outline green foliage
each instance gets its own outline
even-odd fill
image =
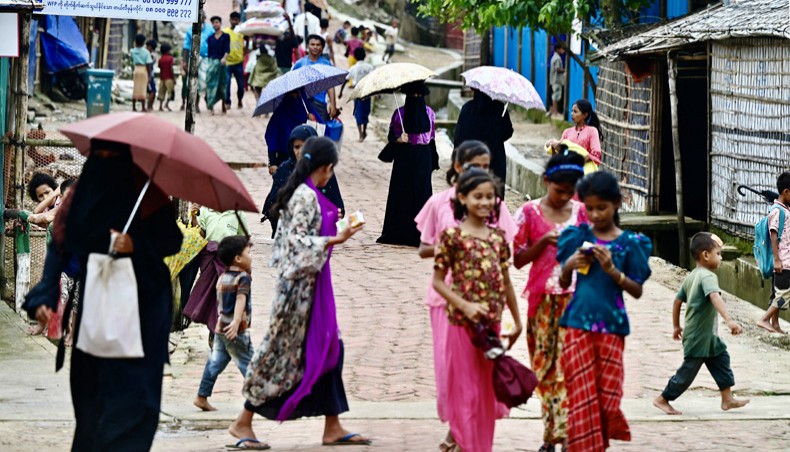
[[[551,35],[563,34],[570,30],[574,19],[578,17],[584,20],[588,20],[614,7],[622,14],[631,17],[642,7],[650,4],[652,0],[409,0],[418,5],[420,15],[436,17],[446,23],[452,23],[460,20],[462,29],[474,29],[479,32],[484,32],[492,27],[508,26],[516,28],[527,26],[534,29],[544,29]],[[608,22],[616,22],[613,18]]]

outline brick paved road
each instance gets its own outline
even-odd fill
[[[431,271],[431,263],[419,260],[414,249],[375,245],[383,218],[390,168],[375,158],[383,144],[372,136],[363,146],[358,143],[349,110],[343,116],[347,129],[337,173],[348,209],[362,209],[368,221],[367,228],[345,245],[334,250],[333,271],[339,319],[346,347],[345,384],[354,410],[345,417],[349,427],[375,437],[377,445],[369,450],[396,451],[433,450],[445,431],[431,408],[434,396],[430,330],[423,298]],[[703,371],[692,390],[677,405],[693,414],[669,423],[650,407],[650,402],[682,359],[679,345],[670,339],[672,291],[658,282],[674,288],[683,276],[665,265],[655,263],[656,278],[646,286],[644,299],[627,301],[634,331],[627,341],[626,361],[625,410],[633,421],[633,444],[616,444],[612,450],[742,450],[753,447],[768,450],[786,450],[790,444],[787,415],[769,403],[772,395],[787,394],[790,365],[786,352],[762,340],[766,337],[750,326],[742,337],[733,338],[722,331],[732,356],[739,392],[761,397],[740,413],[719,413],[714,381]],[[205,327],[192,326],[182,335],[165,379],[162,426],[154,444],[154,450],[220,450],[231,438],[223,431],[241,406],[239,373],[230,367],[219,379],[212,400],[221,411],[202,415],[191,405],[208,352]],[[244,111],[233,109],[225,116],[200,115],[196,133],[213,145],[226,161],[246,166],[238,173],[260,205],[270,186],[270,175],[260,165],[265,162],[263,137],[266,120],[250,118],[253,98],[248,94]],[[0,447],[4,450],[65,449],[71,435],[70,408],[62,396],[49,411],[47,392],[15,387],[18,391],[28,391],[11,416],[0,407]],[[270,251],[270,227],[259,223],[259,215],[249,214],[254,243],[253,342],[259,344],[270,308],[273,273],[266,265]],[[281,424],[256,419],[255,427],[261,437],[271,441],[277,450],[316,451],[322,421],[313,419]],[[540,443],[541,431],[533,400],[528,411],[513,411],[517,418],[499,422],[495,450],[535,450]],[[736,319],[749,324],[760,312],[743,301],[725,297]],[[26,364],[23,372],[37,372],[44,378],[51,372],[51,353],[42,353],[37,366]],[[513,355],[527,362],[525,340],[515,346]],[[507,202],[512,211],[522,202],[518,193],[509,192]],[[517,291],[522,291],[527,271],[513,273]],[[158,114],[162,118],[181,124],[184,116],[178,112]],[[19,342],[18,346],[40,350],[42,341]],[[51,386],[63,392],[63,376],[48,380]],[[223,5],[211,0],[212,13],[222,13]],[[438,172],[433,183],[436,190],[445,188]],[[36,387],[48,388],[46,382],[36,382]],[[26,409],[35,415],[22,416]]]

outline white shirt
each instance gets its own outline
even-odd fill
[[[284,10],[292,17],[294,17],[301,13],[300,0],[285,0]]]
[[[397,43],[399,30],[398,28],[391,27],[386,30],[385,35],[386,43],[389,45],[393,45]]]
[[[296,17],[293,24],[294,32],[296,35],[306,39],[306,36],[304,36],[305,20],[307,21],[307,31],[308,35],[321,35],[320,20],[316,16],[310,13],[304,13]],[[304,41],[305,47],[308,44]]]
[[[358,61],[355,65],[350,68],[346,78],[346,80],[350,81],[352,87],[357,85],[357,83],[374,70],[374,66],[364,61]]]

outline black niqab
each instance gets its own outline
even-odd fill
[[[403,128],[406,133],[411,134],[422,134],[431,131],[431,125],[426,106],[425,97],[430,92],[423,82],[415,82],[402,86],[401,91],[406,95],[406,99],[403,112]]]
[[[121,232],[131,214],[137,198],[147,178],[144,173],[134,165],[129,149],[121,151],[116,157],[102,158],[91,154],[84,165],[76,187],[66,221],[65,236],[65,250],[80,255],[86,255],[93,252],[107,253],[109,248],[110,228]],[[147,216],[166,204],[168,200],[159,189],[151,185],[135,218]]]

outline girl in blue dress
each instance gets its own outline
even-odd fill
[[[557,259],[563,266],[559,282],[562,287],[570,286],[573,273],[577,274],[576,290],[560,321],[560,326],[566,329],[561,362],[565,376],[569,403],[568,424],[568,451],[602,451],[609,447],[609,439],[630,441],[630,430],[620,407],[623,391],[624,370],[623,365],[624,340],[630,331],[623,290],[636,299],[642,296],[642,286],[651,274],[648,260],[652,250],[652,243],[647,237],[633,232],[620,230],[618,212],[622,198],[618,182],[614,176],[605,172],[594,172],[583,178],[577,185],[577,193],[585,205],[590,224],[568,227],[559,238]]]

